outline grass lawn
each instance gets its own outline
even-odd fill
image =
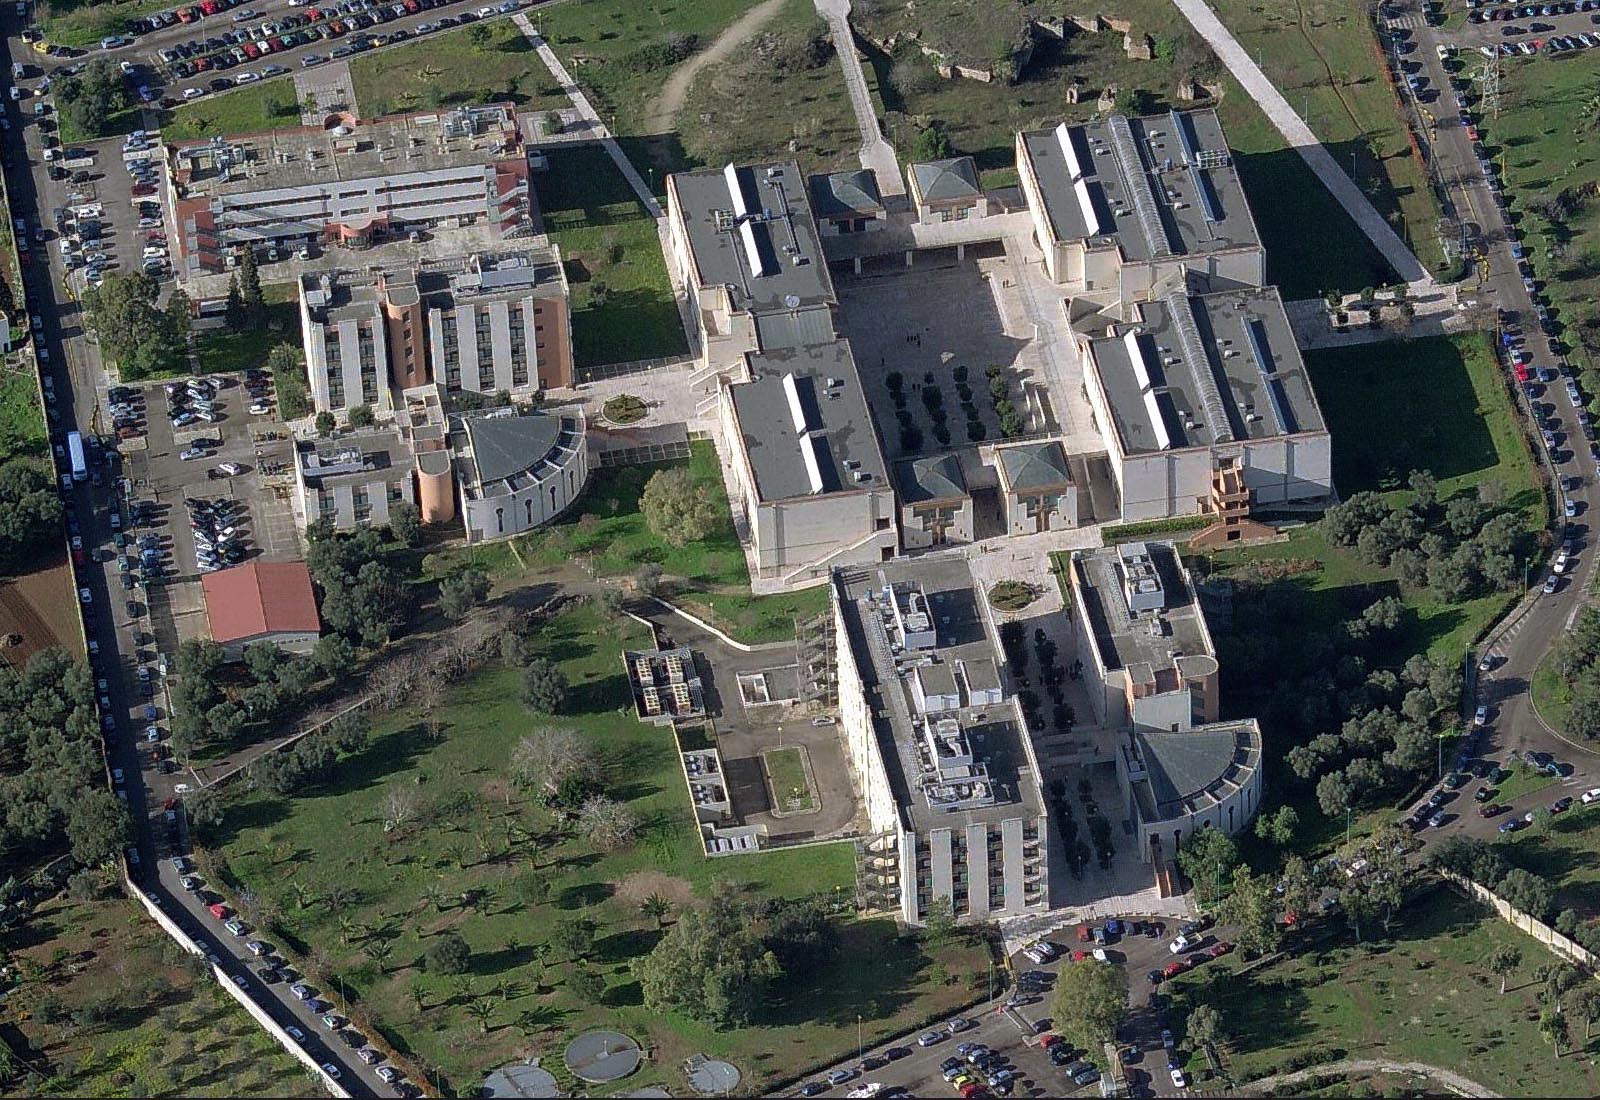
[[[1297,955],[1246,976],[1238,976],[1239,956],[1234,954],[1164,985],[1179,1008],[1170,1015],[1181,1023],[1191,1005],[1206,1003],[1221,1011],[1230,1071],[1240,1083],[1320,1060],[1373,1058],[1418,1062],[1457,1070],[1501,1095],[1593,1096],[1600,1088],[1600,1072],[1587,1056],[1572,1054],[1557,1060],[1539,1034],[1536,968],[1554,959],[1537,942],[1443,887],[1417,898],[1398,915],[1392,940],[1360,947],[1347,942]],[[1519,948],[1523,961],[1504,997],[1484,960],[1502,944]],[[1583,1026],[1578,1021],[1574,1037],[1581,1040]]]
[[[1367,5],[1359,0],[1306,0],[1291,6],[1264,5],[1251,0],[1215,0],[1214,10],[1344,168],[1355,158],[1358,183],[1412,247],[1425,267],[1437,271],[1445,260],[1437,232],[1439,210],[1421,162],[1411,154],[1406,123],[1389,84],[1367,18]]]
[[[791,1068],[854,1049],[857,1012],[878,1035],[964,1000],[967,985],[933,986],[920,950],[896,943],[892,922],[848,921],[845,953],[822,973],[797,977],[792,992],[759,1027],[725,1031],[645,1009],[629,963],[652,948],[662,933],[638,908],[644,897],[659,891],[678,909],[722,879],[762,894],[852,896],[854,855],[847,843],[714,861],[702,857],[671,735],[633,719],[620,654],[646,641],[643,627],[585,604],[566,609],[543,627],[540,646],[572,683],[568,713],[553,719],[531,716],[517,701],[517,673],[494,665],[450,690],[438,712],[441,735],[434,741],[415,715],[401,714],[378,722],[370,749],[344,762],[331,787],[291,800],[240,790],[228,803],[214,858],[276,914],[274,935],[302,959],[319,952],[344,987],[353,1015],[423,1064],[441,1069],[447,1094],[474,1090],[489,1069],[530,1053],[554,1055],[577,1030],[601,1024],[626,1030],[653,1052],[653,1064],[627,1082],[631,1089],[654,1083],[683,1086],[676,1067],[696,1050],[733,1059],[754,1089]],[[638,813],[644,825],[635,847],[606,853],[507,786],[506,768],[517,738],[542,721],[572,726],[596,746],[606,767],[604,786]],[[592,962],[609,987],[600,1004],[581,1001],[565,988],[574,962],[560,950],[544,947],[556,922],[582,914],[600,925]],[[474,951],[469,973],[461,979],[427,973],[420,961],[431,936],[447,929],[461,933]],[[400,828],[384,832],[385,796],[391,790],[415,793],[418,812]],[[962,945],[944,962],[952,974],[982,975],[980,949]],[[488,995],[495,1010],[485,1031],[467,1014],[467,1002]]]
[[[1577,121],[1594,92],[1595,68],[1591,58],[1575,56],[1570,60],[1539,57],[1526,64],[1506,66],[1501,75],[1501,104],[1498,116],[1479,118],[1488,152],[1501,167],[1517,233],[1550,304],[1551,313],[1566,323],[1565,339],[1591,371],[1583,380],[1592,400],[1597,393],[1593,371],[1600,346],[1600,320],[1592,305],[1600,294],[1600,212],[1593,190],[1600,181],[1600,132]],[[1477,65],[1469,63],[1467,72],[1476,72]]]
[[[1546,773],[1534,770],[1520,761],[1511,761],[1507,766],[1512,776],[1499,786],[1495,801],[1506,803],[1551,786],[1557,782],[1556,778]]]
[[[278,129],[298,128],[302,122],[292,79],[285,77],[250,85],[177,107],[164,119],[161,136],[168,141],[206,138],[218,134],[246,134]]]
[[[632,63],[629,55],[664,42],[671,36],[694,36],[696,49],[703,49],[751,6],[750,0],[696,0],[692,3],[677,2],[641,4],[636,0],[587,0],[579,4],[561,4],[527,14],[579,83],[615,134],[636,135],[651,103],[675,66],[655,68]]]
[[[7,999],[8,1013],[31,1049],[30,1054],[54,1069],[51,1075],[7,1095],[129,1097],[248,1097],[311,1096],[318,1092],[299,1063],[288,1055],[229,997],[135,905],[124,899],[79,903],[62,898],[46,903],[34,918],[7,934],[8,946],[22,965],[39,967],[40,979],[20,988]],[[98,1005],[106,1012],[100,1021],[76,1026],[66,1014]]]
[[[757,37],[756,44],[742,47],[725,63],[708,67],[696,77],[675,123],[687,154],[697,163],[713,165],[792,156],[809,172],[855,167],[860,138],[837,55],[810,51],[810,41],[827,29],[811,0],[789,0]],[[874,69],[867,68],[869,85],[877,83]],[[762,95],[745,94],[751,87],[761,87]]]
[[[1320,404],[1333,434],[1334,481],[1344,496],[1363,490],[1388,490],[1401,486],[1414,468],[1428,468],[1438,478],[1441,499],[1489,480],[1500,481],[1510,504],[1525,510],[1531,526],[1542,526],[1547,510],[1519,420],[1486,338],[1480,335],[1463,335],[1308,352],[1305,357]]]
[[[97,48],[101,38],[126,33],[128,19],[171,7],[163,0],[46,0],[38,5],[37,19],[39,28],[46,41],[60,45]]]
[[[533,46],[510,20],[498,20],[428,37],[424,41],[360,55],[349,63],[356,102],[364,119],[406,111],[503,101],[515,102],[520,110],[534,111],[567,106],[567,98],[533,50]]]
[[[29,373],[22,371],[0,373],[0,461],[17,455],[42,453],[46,448],[48,436],[35,382]]]
[[[814,804],[814,796],[807,778],[801,753],[797,747],[768,750],[762,754],[774,804],[782,809],[792,811],[810,809]]]
[[[1536,669],[1531,685],[1532,698],[1541,717],[1558,731],[1564,731],[1571,697],[1571,686],[1561,675],[1558,669],[1555,650],[1548,651]]]
[[[758,596],[747,592],[721,592],[691,593],[674,597],[674,601],[702,618],[714,622],[734,637],[749,644],[755,644],[792,639],[795,635],[795,619],[808,619],[825,612],[828,607],[828,586],[824,584],[792,592]]]
[[[236,372],[264,366],[272,350],[281,343],[288,343],[297,348],[301,346],[300,319],[295,284],[281,283],[263,286],[263,297],[266,303],[266,329],[237,331],[222,327],[202,330],[195,334],[195,348],[204,372]]]
[[[654,222],[602,148],[587,145],[549,150],[550,170],[535,177],[537,202],[552,241],[560,246],[572,293],[573,354],[577,368],[677,355],[688,348]]]
[[[1557,909],[1574,908],[1586,922],[1600,916],[1600,806],[1576,802],[1565,814],[1544,820],[1542,825],[1520,831],[1499,842],[1497,848],[1515,865],[1526,869],[1557,887]]]

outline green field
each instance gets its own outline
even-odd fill
[[[815,805],[814,796],[807,778],[801,752],[798,748],[789,747],[765,751],[762,756],[774,803],[780,809],[794,811],[810,809]]]
[[[8,1020],[18,1022],[32,1055],[54,1071],[6,1091],[9,1096],[185,1097],[250,1097],[311,1096],[317,1091],[298,1062],[285,1052],[228,996],[136,906],[124,899],[78,903],[60,899],[45,903],[37,915],[7,934],[8,945],[27,972],[39,974],[7,996]]]
[[[1555,910],[1574,909],[1583,918],[1592,919],[1600,907],[1600,807],[1579,802],[1563,815],[1547,818],[1540,827],[1521,831],[1495,845],[1514,865],[1528,870],[1557,887]]]
[[[1600,347],[1600,318],[1593,306],[1600,293],[1600,215],[1594,190],[1600,182],[1600,131],[1593,126],[1588,107],[1600,72],[1593,57],[1581,51],[1566,59],[1539,58],[1504,67],[1501,79],[1501,106],[1497,117],[1480,117],[1486,147],[1500,166],[1516,230],[1551,306],[1551,313],[1565,323],[1564,341],[1577,350],[1575,357],[1590,368],[1583,381],[1592,402],[1600,391],[1600,377],[1593,373]]]
[[[687,157],[697,164],[716,165],[792,156],[809,172],[856,167],[860,135],[843,80],[839,60],[832,50],[816,48],[816,38],[826,33],[826,26],[810,0],[788,0],[757,37],[761,48],[741,47],[726,63],[706,68],[696,77],[675,123]],[[868,68],[869,92],[876,92],[875,72]],[[761,87],[762,95],[745,94],[751,87]]]
[[[1305,353],[1319,403],[1333,434],[1334,482],[1344,497],[1361,490],[1388,490],[1400,486],[1413,469],[1427,468],[1438,478],[1441,499],[1491,479],[1500,482],[1510,503],[1526,510],[1531,525],[1542,526],[1545,510],[1535,468],[1501,371],[1484,336],[1467,335],[1375,344]]]
[[[538,644],[572,682],[570,713],[555,719],[534,718],[517,701],[517,674],[496,665],[451,689],[437,715],[442,732],[435,741],[413,714],[380,720],[369,749],[343,763],[332,786],[291,800],[242,791],[229,801],[214,856],[275,915],[267,933],[302,958],[322,956],[353,1008],[402,1053],[439,1072],[448,1094],[474,1090],[487,1071],[529,1050],[555,1052],[577,1030],[600,1024],[628,1031],[653,1053],[653,1064],[627,1084],[682,1084],[678,1064],[695,1051],[730,1057],[756,1089],[787,1069],[854,1049],[857,1012],[866,1014],[868,1030],[879,1036],[967,998],[969,984],[934,985],[919,949],[896,942],[892,922],[846,922],[846,952],[822,973],[801,976],[760,1027],[724,1032],[669,1014],[646,1011],[629,962],[649,950],[662,933],[638,906],[652,892],[668,897],[676,910],[720,879],[762,894],[853,898],[853,853],[847,843],[716,861],[702,857],[671,734],[633,719],[621,650],[647,641],[643,627],[586,604],[567,609],[543,626]],[[631,805],[643,822],[640,841],[630,849],[604,853],[509,786],[504,776],[517,738],[542,721],[578,729],[605,761],[607,792]],[[562,950],[545,947],[555,922],[581,914],[599,923],[593,964],[609,986],[600,1004],[579,1001],[564,985],[574,963]],[[419,963],[431,937],[448,928],[462,935],[475,952],[465,980],[429,973]],[[388,791],[415,792],[415,817],[387,834],[383,826]],[[980,949],[964,945],[943,961],[953,974],[980,975],[985,964]],[[467,1013],[467,1003],[487,996],[495,1009],[485,1031]]]
[[[531,111],[567,106],[567,99],[538,58],[530,42],[509,19],[502,19],[428,37],[422,41],[361,55],[350,62],[351,78],[361,117],[370,118],[401,112],[502,101],[514,102],[520,110]]]
[[[1511,776],[1497,788],[1498,792],[1495,801],[1508,803],[1532,793],[1548,788],[1557,782],[1556,778],[1546,773],[1532,769],[1520,761],[1512,760],[1508,766]]]
[[[106,36],[126,33],[128,20],[151,12],[160,11],[172,6],[161,0],[45,0],[38,5],[38,26],[46,41],[60,45],[98,48],[99,41]]]
[[[1442,887],[1416,899],[1398,914],[1392,939],[1359,947],[1346,942],[1298,954],[1246,976],[1238,975],[1239,955],[1231,955],[1163,986],[1174,998],[1178,1028],[1193,1004],[1211,1004],[1222,1013],[1228,1069],[1238,1083],[1343,1057],[1413,1061],[1458,1071],[1503,1096],[1588,1096],[1600,1091],[1600,1073],[1591,1055],[1570,1054],[1557,1060],[1538,1031],[1535,968],[1554,959],[1538,943]],[[1484,960],[1501,945],[1515,946],[1523,955],[1504,998]],[[1574,1038],[1582,1039],[1583,1022],[1574,1019]],[[1217,1087],[1201,1080],[1201,1091]]]
[[[1507,504],[1524,510],[1530,531],[1544,526],[1545,500],[1500,375],[1482,337],[1466,335],[1305,353],[1308,369],[1333,440],[1334,480],[1342,495],[1397,489],[1414,467],[1427,466],[1438,479],[1441,500],[1493,479],[1503,488]],[[1456,659],[1514,597],[1500,592],[1457,604],[1440,602],[1428,591],[1402,591],[1391,571],[1361,562],[1353,554],[1331,545],[1316,527],[1293,528],[1287,542],[1218,553],[1213,559],[1221,569],[1262,560],[1313,559],[1321,566],[1298,580],[1309,594],[1308,609],[1319,629],[1330,629],[1349,615],[1349,593],[1363,587],[1398,593],[1416,614],[1399,644],[1405,651]]]
[[[0,460],[17,455],[43,453],[46,447],[48,437],[35,380],[29,373],[21,371],[0,373]]]
[[[676,355],[688,348],[654,222],[603,149],[593,144],[549,150],[550,170],[535,177],[537,202],[552,241],[560,247],[572,291],[573,358],[578,368]]]
[[[1368,5],[1362,0],[1305,0],[1289,6],[1260,4],[1254,0],[1215,0],[1214,10],[1343,168],[1353,163],[1359,186],[1410,245],[1426,268],[1438,271],[1445,260],[1436,229],[1440,212],[1421,162],[1411,153],[1407,126],[1389,84],[1367,18]]]
[[[1536,670],[1531,685],[1531,696],[1540,716],[1556,730],[1564,732],[1571,695],[1570,685],[1564,680],[1558,667],[1557,652],[1553,649],[1546,653]]]
[[[298,128],[302,123],[293,83],[289,77],[264,81],[177,107],[164,119],[161,136],[168,141],[207,138],[219,134],[250,134],[275,129]]]
[[[675,602],[694,613],[715,623],[740,640],[751,644],[787,640],[795,637],[795,619],[805,620],[826,612],[829,605],[829,587],[824,584],[797,591],[767,595],[754,595],[748,592],[693,592],[675,598]]]

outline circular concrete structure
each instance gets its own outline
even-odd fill
[[[514,1063],[496,1070],[486,1078],[481,1095],[485,1097],[502,1098],[519,1098],[523,1100],[543,1100],[562,1096],[554,1076],[539,1066],[526,1063]]]
[[[688,1073],[689,1084],[698,1092],[704,1095],[732,1096],[742,1077],[739,1069],[727,1062],[708,1058],[694,1066]]]
[[[623,1033],[605,1030],[597,1030],[580,1034],[568,1044],[564,1053],[565,1064],[574,1075],[587,1082],[599,1084],[618,1080],[634,1072],[642,1062],[642,1052],[637,1042]]]

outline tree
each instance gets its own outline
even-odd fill
[[[1179,848],[1178,867],[1194,886],[1196,894],[1202,905],[1216,902],[1221,884],[1231,880],[1234,868],[1240,860],[1237,844],[1220,829],[1204,827],[1192,831]]]
[[[597,1004],[605,994],[606,982],[602,975],[586,964],[580,964],[573,969],[567,980],[567,988],[576,998],[587,1004]]]
[[[252,330],[264,326],[266,318],[266,308],[256,258],[252,248],[246,247],[241,250],[238,275],[246,323]]]
[[[224,317],[227,328],[233,331],[242,331],[247,327],[245,310],[237,274],[231,276],[228,290]]]
[[[568,682],[561,669],[545,658],[535,658],[525,667],[522,679],[521,700],[531,710],[547,713],[560,713],[568,694]]]
[[[415,785],[395,782],[386,787],[383,801],[384,831],[388,832],[400,828],[415,815],[418,800]]]
[[[576,960],[584,959],[593,952],[597,926],[592,919],[584,917],[573,917],[558,922],[553,929],[551,942]]]
[[[658,930],[664,927],[665,918],[671,911],[671,905],[662,894],[656,892],[647,896],[640,904],[640,910],[642,915],[655,921]]]
[[[1515,868],[1506,873],[1494,888],[1499,895],[1513,907],[1539,920],[1546,920],[1554,904],[1555,895],[1554,888],[1547,881],[1521,868]]]
[[[123,381],[138,380],[164,371],[181,369],[187,355],[186,334],[175,322],[175,315],[156,308],[161,287],[155,280],[141,273],[111,272],[100,285],[85,292],[84,303],[88,322],[99,338],[103,354],[116,362]]]
[[[912,145],[911,154],[913,161],[926,162],[946,159],[952,155],[952,147],[947,128],[941,121],[933,120],[925,127],[917,132]]]
[[[328,409],[317,412],[314,422],[314,427],[318,434],[325,437],[333,433],[337,425],[334,415]]]
[[[1586,1045],[1591,1040],[1594,1021],[1600,1018],[1600,988],[1590,983],[1585,983],[1573,992],[1567,1003],[1567,1008],[1575,1015],[1582,1018],[1584,1023],[1584,1040]]]
[[[54,538],[58,538],[63,509],[49,468],[45,463],[29,458],[17,457],[0,464],[0,574],[18,574],[26,571],[35,555]]]
[[[1217,1043],[1222,1039],[1224,1032],[1221,1014],[1215,1006],[1208,1004],[1199,1004],[1190,1013],[1186,1022],[1187,1037],[1195,1044],[1201,1047]]]
[[[936,896],[930,901],[924,913],[923,938],[929,945],[938,946],[947,943],[954,934],[956,927],[956,920],[951,899],[943,896]]]
[[[1063,968],[1051,1002],[1055,1029],[1077,1045],[1093,1051],[1114,1038],[1128,1011],[1128,993],[1126,972],[1121,964],[1096,964],[1088,962]]]
[[[1522,954],[1518,948],[1508,945],[1502,945],[1493,951],[1488,960],[1488,969],[1501,978],[1500,993],[1503,997],[1506,991],[1509,976],[1522,964]]]
[[[593,795],[582,803],[578,816],[579,827],[601,851],[615,851],[631,846],[637,834],[639,823],[638,815],[628,806],[603,795]]]
[[[408,547],[415,547],[420,544],[422,527],[419,509],[409,501],[398,501],[389,506],[389,525],[392,536],[399,542]]]
[[[471,610],[482,603],[489,593],[490,583],[488,575],[482,568],[470,565],[457,570],[444,578],[440,585],[439,604],[441,610],[450,620],[459,621],[464,619]],[[535,707],[553,711],[556,707]]]
[[[1221,918],[1236,928],[1236,939],[1241,949],[1253,953],[1265,953],[1276,949],[1281,938],[1277,923],[1279,906],[1270,877],[1254,875],[1248,866],[1240,864],[1233,872],[1231,893],[1220,905]]]
[[[90,61],[78,75],[58,79],[53,86],[58,106],[65,120],[87,138],[101,137],[111,117],[128,106],[127,90],[119,70],[109,60],[101,58]]]
[[[388,974],[386,963],[393,953],[393,946],[390,940],[380,937],[371,937],[362,946],[362,952],[378,966],[380,973]]]
[[[375,422],[375,418],[372,408],[365,404],[359,404],[348,408],[345,419],[350,427],[359,429],[372,427]]]
[[[479,997],[469,1002],[467,1006],[467,1011],[469,1015],[478,1021],[480,1028],[480,1033],[487,1034],[489,1029],[489,1022],[495,1011],[493,1003],[488,999]]]
[[[349,673],[356,656],[355,649],[347,639],[337,634],[328,634],[318,639],[311,656],[312,664],[323,677],[338,677]]]
[[[663,571],[661,566],[654,563],[646,563],[637,570],[634,576],[634,588],[643,595],[653,597],[657,595],[660,590]]]
[[[74,859],[83,865],[94,865],[119,853],[132,840],[132,823],[126,808],[107,790],[91,788],[79,791],[73,798],[68,810],[66,830]]]
[[[718,531],[726,520],[707,486],[696,481],[687,469],[676,467],[654,473],[646,484],[640,500],[640,509],[651,532],[674,548],[681,548],[689,543],[705,540]]]
[[[555,727],[537,727],[520,739],[513,750],[508,771],[512,782],[521,789],[533,791],[545,802],[553,801],[571,778],[578,777],[588,787],[597,785],[601,772],[599,760],[592,746],[571,729]]]
[[[1541,1013],[1538,1023],[1539,1034],[1552,1046],[1556,1060],[1561,1057],[1563,1045],[1568,1041],[1569,1035],[1568,1023],[1559,1006],[1547,1008]]]
[[[471,950],[462,936],[455,931],[445,931],[432,938],[425,952],[425,962],[429,972],[446,975],[462,974],[466,972],[471,960]]]
[[[202,788],[185,795],[184,806],[186,814],[191,825],[214,828],[221,825],[224,817],[220,800],[212,789]]]
[[[1280,847],[1286,847],[1292,840],[1298,824],[1298,813],[1292,806],[1285,805],[1280,807],[1272,815],[1262,814],[1257,817],[1254,830],[1258,838],[1268,841]]]

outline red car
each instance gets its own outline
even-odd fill
[[[1164,978],[1168,979],[1173,978],[1185,972],[1188,968],[1188,963],[1185,961],[1175,961],[1167,965],[1162,972]]]
[[[1207,953],[1210,958],[1219,958],[1229,953],[1234,949],[1234,945],[1230,942],[1226,941],[1222,941],[1209,948]]]
[[[1092,939],[1092,927],[1086,924],[1078,925],[1077,932],[1077,938],[1079,942],[1090,942]]]
[[[216,918],[220,920],[226,919],[231,916],[231,912],[226,905],[219,903],[215,903],[208,906],[209,912]]]
[[[1080,950],[1074,950],[1072,953],[1071,958],[1073,962],[1083,961],[1089,957],[1087,952]]]
[[[1061,1036],[1053,1033],[1047,1033],[1040,1037],[1039,1044],[1041,1048],[1047,1050],[1060,1043],[1064,1042]]]

